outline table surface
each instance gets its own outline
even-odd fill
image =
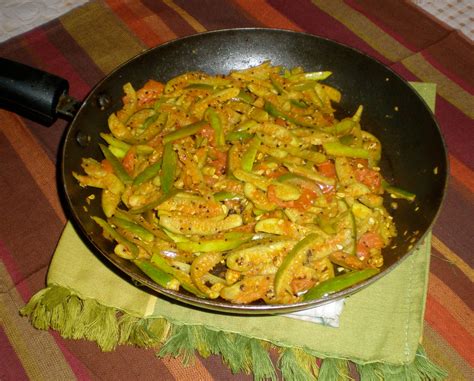
[[[472,293],[474,232],[472,218],[474,211],[474,127],[473,123],[474,99],[473,1],[411,1],[342,0],[328,1],[240,0],[204,1],[165,0],[161,1],[109,0],[87,3],[84,7],[65,13],[85,1],[44,0],[36,3],[35,14],[26,8],[16,8],[18,19],[29,26],[22,29],[20,24],[0,22],[0,55],[44,69],[69,79],[73,96],[81,100],[99,80],[121,62],[146,48],[182,36],[213,29],[260,26],[304,31],[351,45],[382,61],[408,80],[437,83],[436,116],[449,149],[450,175],[445,202],[433,230],[431,267],[423,336],[423,344],[430,358],[449,371],[449,380],[473,380],[474,376]],[[33,294],[44,287],[47,268],[66,219],[58,194],[56,165],[59,142],[68,123],[59,121],[47,128],[0,109],[0,208],[2,215],[0,222],[0,380],[48,379],[115,380],[127,379],[194,380],[251,380],[251,376],[242,374],[232,375],[218,357],[197,358],[192,367],[183,367],[179,359],[157,359],[153,351],[124,346],[111,353],[102,353],[93,342],[65,340],[53,331],[39,331],[32,328],[26,319],[20,317],[18,311]],[[5,1],[0,10],[0,18],[11,20],[7,5],[26,2]],[[47,14],[47,24],[42,18],[35,19],[39,13]]]

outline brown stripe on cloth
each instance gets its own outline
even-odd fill
[[[428,353],[429,353],[430,359],[443,368],[446,369],[449,375],[449,380],[458,381],[472,381],[474,378],[474,370],[446,341],[440,334],[427,323],[425,321],[422,343]]]
[[[428,289],[433,299],[434,299],[443,306],[448,309],[458,324],[462,327],[472,336],[474,335],[473,314],[472,310],[467,305],[463,299],[459,298],[457,294],[452,290],[439,278],[434,274],[430,274],[429,283],[429,287]]]
[[[75,378],[71,369],[57,345],[53,337],[48,332],[36,330],[27,319],[20,317],[18,310],[23,306],[25,302],[24,298],[20,296],[4,264],[6,262],[14,260],[4,247],[0,247],[0,283],[1,287],[0,300],[0,321],[10,344],[14,350],[17,357],[29,379],[34,380],[47,380],[54,376],[55,379],[71,379]],[[18,380],[19,373],[13,379]],[[2,381],[9,379],[1,377]],[[0,375],[4,372],[0,370]],[[9,367],[14,364],[8,364]],[[37,360],[41,357],[41,361]]]
[[[0,236],[9,250],[14,253],[23,253],[15,257],[23,275],[29,275],[46,266],[54,249],[63,227],[63,223],[58,217],[53,208],[26,167],[22,160],[4,134],[0,131],[0,157],[7,159],[0,160],[0,186],[2,190],[2,197],[0,197],[0,209],[2,213],[2,221],[0,225]],[[40,174],[41,169],[39,161],[37,169]],[[55,192],[54,186],[49,192]]]
[[[474,152],[472,149],[472,141],[474,141],[474,131],[472,119],[441,96],[437,96],[436,101],[436,117],[445,139],[450,154],[456,156],[456,158],[464,163],[469,169],[474,169]],[[391,68],[404,78],[411,81],[420,81],[420,78],[415,75],[405,66],[401,63],[391,64]]]
[[[98,381],[105,380],[150,380],[169,381],[180,380],[175,377],[167,365],[157,358],[155,350],[141,348],[130,345],[121,345],[111,352],[102,352],[95,342],[84,340],[69,340],[62,340],[65,350],[76,355],[84,367],[90,372],[91,376],[85,379]],[[189,367],[187,380],[196,380],[192,376],[193,368]]]
[[[90,56],[87,55],[77,42],[58,20],[51,21],[52,26],[46,30],[46,35],[49,42],[55,46],[57,50],[61,52],[64,57],[70,64],[74,70],[84,81],[89,87],[93,87],[104,75],[103,71],[97,66]]]
[[[442,40],[430,46],[423,51],[424,57],[438,70],[469,92],[474,94],[474,76],[472,72],[474,65],[474,55],[473,42],[469,40],[457,31],[455,31]]]
[[[450,171],[450,175],[460,182],[469,192],[474,193],[474,171],[467,167],[463,162],[459,160],[453,155],[449,155]]]
[[[162,19],[139,1],[131,0],[124,1],[120,0],[106,0],[107,4],[114,12],[118,16],[123,20],[127,25],[148,47],[152,47],[162,43],[176,38],[177,36],[166,24]]]
[[[78,45],[82,47],[103,73],[107,74],[119,65],[145,49],[145,45],[139,41],[133,33],[128,30],[110,9],[98,3],[92,2],[85,6],[77,8],[63,16],[60,19],[64,27],[74,39]]]
[[[6,334],[3,325],[0,325],[0,350],[2,354],[2,365],[0,368],[0,380],[28,380],[28,377],[22,364],[16,353],[12,344]],[[0,313],[0,319],[2,316]]]
[[[16,115],[0,109],[0,123],[3,133],[20,158],[29,173],[55,213],[57,218],[61,222],[65,224],[66,220],[59,197],[56,191],[56,167],[44,150],[38,143],[30,131],[25,126],[22,120]]]
[[[440,253],[437,249],[433,247],[432,251],[430,267],[430,272],[443,280],[444,283],[467,304],[470,309],[474,309],[474,301],[472,297],[472,283],[466,274],[461,270],[451,261]]]
[[[386,33],[366,17],[346,4],[341,0],[326,1],[322,0],[313,0],[313,3],[321,9],[342,23],[356,35],[385,57],[394,62],[398,61],[412,54],[411,50],[404,46],[391,36]]]
[[[178,36],[183,36],[190,35],[196,33],[196,29],[191,26],[182,16],[169,6],[164,3],[164,2],[152,0],[142,0],[142,3],[164,21],[173,32]]]
[[[450,30],[440,27],[439,23],[432,18],[428,17],[422,17],[420,10],[417,6],[408,1],[385,1],[381,7],[380,0],[344,0],[346,4],[364,15],[369,19],[404,45],[415,51],[420,50],[440,40],[448,34]]]
[[[296,24],[289,20],[286,16],[275,9],[264,0],[233,0],[233,2],[237,4],[241,8],[260,23],[268,27],[286,29],[297,31],[302,31],[302,29]]]
[[[427,322],[439,332],[440,332],[449,344],[468,362],[474,365],[474,353],[472,350],[472,338],[464,328],[459,325],[451,313],[451,311],[443,306],[428,293],[426,301],[426,312],[425,321]]]
[[[199,33],[204,31],[205,33],[206,29],[202,24],[201,25],[197,19],[178,5],[172,0],[161,0],[172,9],[184,19],[191,27],[195,29],[195,31]]]
[[[219,1],[209,0],[174,0],[175,4],[179,6],[187,12],[193,15],[206,29],[211,30],[224,28],[251,27],[260,26],[260,23],[252,17],[250,17],[239,7],[230,0],[223,0]]]
[[[463,259],[458,256],[437,237],[433,236],[432,244],[435,249],[449,262],[454,265],[467,276],[470,281],[474,283],[474,271]]]
[[[451,177],[448,187],[443,207],[435,225],[434,230],[435,237],[470,266],[473,267],[474,263],[474,258],[471,254],[474,246],[474,239],[472,217],[474,214],[474,195],[458,184],[456,180]],[[432,244],[437,245],[436,238]]]
[[[345,25],[338,20],[332,15],[327,13],[318,7],[309,0],[295,0],[291,1],[279,0],[269,0],[270,5],[280,12],[285,14],[289,19],[307,32],[323,37],[329,38],[353,47],[360,50],[385,63],[390,63],[390,61],[371,46],[365,41],[355,34]]]

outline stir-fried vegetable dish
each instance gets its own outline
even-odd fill
[[[188,72],[172,79],[165,84],[150,79],[141,89],[134,89],[129,82],[124,87],[123,107],[108,118],[110,132],[101,134],[103,161],[85,157],[82,162],[83,174],[73,173],[81,186],[102,188],[101,203],[105,217],[92,216],[107,238],[114,242],[116,255],[132,261],[155,282],[168,289],[183,289],[201,298],[222,298],[232,303],[245,304],[257,301],[269,304],[288,304],[316,298],[338,291],[377,274],[383,263],[382,251],[396,234],[394,222],[383,204],[383,194],[388,191],[395,197],[413,199],[414,195],[389,185],[382,177],[378,163],[381,157],[381,143],[375,136],[361,128],[362,105],[351,116],[336,120],[334,107],[341,99],[341,92],[323,82],[332,72],[305,72],[301,67],[286,69],[266,62],[258,66],[224,75],[211,75],[201,72]]]

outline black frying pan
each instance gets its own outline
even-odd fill
[[[382,64],[361,52],[335,42],[308,34],[268,29],[231,29],[200,34],[178,39],[149,50],[124,63],[98,84],[83,102],[68,129],[63,142],[61,169],[65,195],[75,224],[98,252],[131,278],[160,293],[185,303],[222,312],[256,314],[287,312],[305,309],[347,296],[380,279],[406,258],[431,227],[440,209],[447,181],[447,156],[442,136],[432,113],[408,83]],[[234,305],[222,300],[203,300],[189,294],[164,289],[152,282],[131,263],[114,255],[112,243],[103,238],[99,227],[90,219],[90,215],[102,215],[99,202],[93,203],[84,210],[85,200],[92,190],[80,188],[71,171],[80,171],[81,157],[103,158],[98,145],[99,133],[107,130],[107,116],[122,106],[123,84],[130,82],[139,89],[150,77],[164,82],[183,72],[201,70],[210,73],[227,73],[234,69],[241,69],[260,64],[266,60],[287,67],[301,66],[307,71],[331,70],[333,74],[326,82],[342,91],[343,96],[339,111],[340,117],[352,114],[360,104],[364,105],[362,126],[381,140],[383,146],[382,171],[386,179],[417,194],[415,203],[398,202],[399,207],[392,211],[399,233],[390,248],[384,249],[385,264],[380,274],[360,284],[322,299],[291,305]],[[48,123],[52,122],[58,113],[69,115],[74,112],[75,102],[66,96],[67,82],[56,77],[42,77],[40,85],[36,88],[38,74],[29,79],[36,82],[34,86],[25,85],[21,97],[15,88],[3,102],[9,108]],[[23,100],[32,90],[35,95],[33,105],[41,111],[34,110]],[[3,60],[0,65],[8,67]]]

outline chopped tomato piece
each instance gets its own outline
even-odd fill
[[[301,188],[301,193],[300,197],[296,200],[292,201],[284,201],[280,199],[276,196],[275,189],[275,185],[270,185],[267,189],[267,197],[270,202],[280,207],[285,208],[295,208],[301,210],[305,210],[311,207],[314,199],[317,195],[316,192],[308,188]]]
[[[141,89],[137,91],[138,106],[141,106],[154,101],[158,98],[158,96],[162,94],[164,89],[164,85],[158,81],[152,80],[148,80],[145,84]]]
[[[308,188],[301,188],[302,194],[301,192],[301,196],[298,199],[293,202],[293,207],[300,210],[305,210],[311,207],[314,199],[317,197],[318,193],[315,191]]]
[[[225,173],[227,162],[227,157],[226,153],[221,151],[217,149],[216,148],[213,152],[213,153],[216,158],[212,160],[211,165],[215,168],[217,173],[221,174]]]
[[[208,139],[209,145],[214,146],[215,146],[215,132],[213,128],[208,124],[201,129],[200,133],[203,137]]]
[[[276,169],[271,171],[272,172],[265,173],[265,176],[271,178],[277,178],[286,173],[288,173],[288,170],[284,167],[281,166]]]
[[[379,233],[371,232],[367,232],[362,235],[357,244],[357,256],[362,259],[368,258],[369,254],[369,250],[373,248],[381,249],[384,245],[382,238]]]
[[[334,163],[328,160],[324,162],[317,165],[317,168],[320,173],[324,176],[332,178],[335,178],[336,176],[336,172]]]
[[[276,187],[273,185],[269,185],[267,189],[267,197],[268,201],[280,207],[284,208],[288,208],[293,207],[293,205],[294,201],[284,201],[277,197],[275,191]]]
[[[371,191],[375,192],[380,189],[382,183],[382,179],[380,173],[372,169],[365,167],[361,168],[357,168],[355,171],[355,176],[358,181],[368,186]]]
[[[104,158],[101,162],[101,165],[103,169],[109,173],[114,173],[113,168],[109,161],[105,159]]]
[[[134,169],[136,158],[135,150],[133,148],[128,150],[127,154],[125,156],[122,160],[122,165],[129,175],[132,175]]]
[[[286,126],[286,123],[284,119],[280,118],[276,118],[275,120],[275,124],[276,124],[280,126]]]

